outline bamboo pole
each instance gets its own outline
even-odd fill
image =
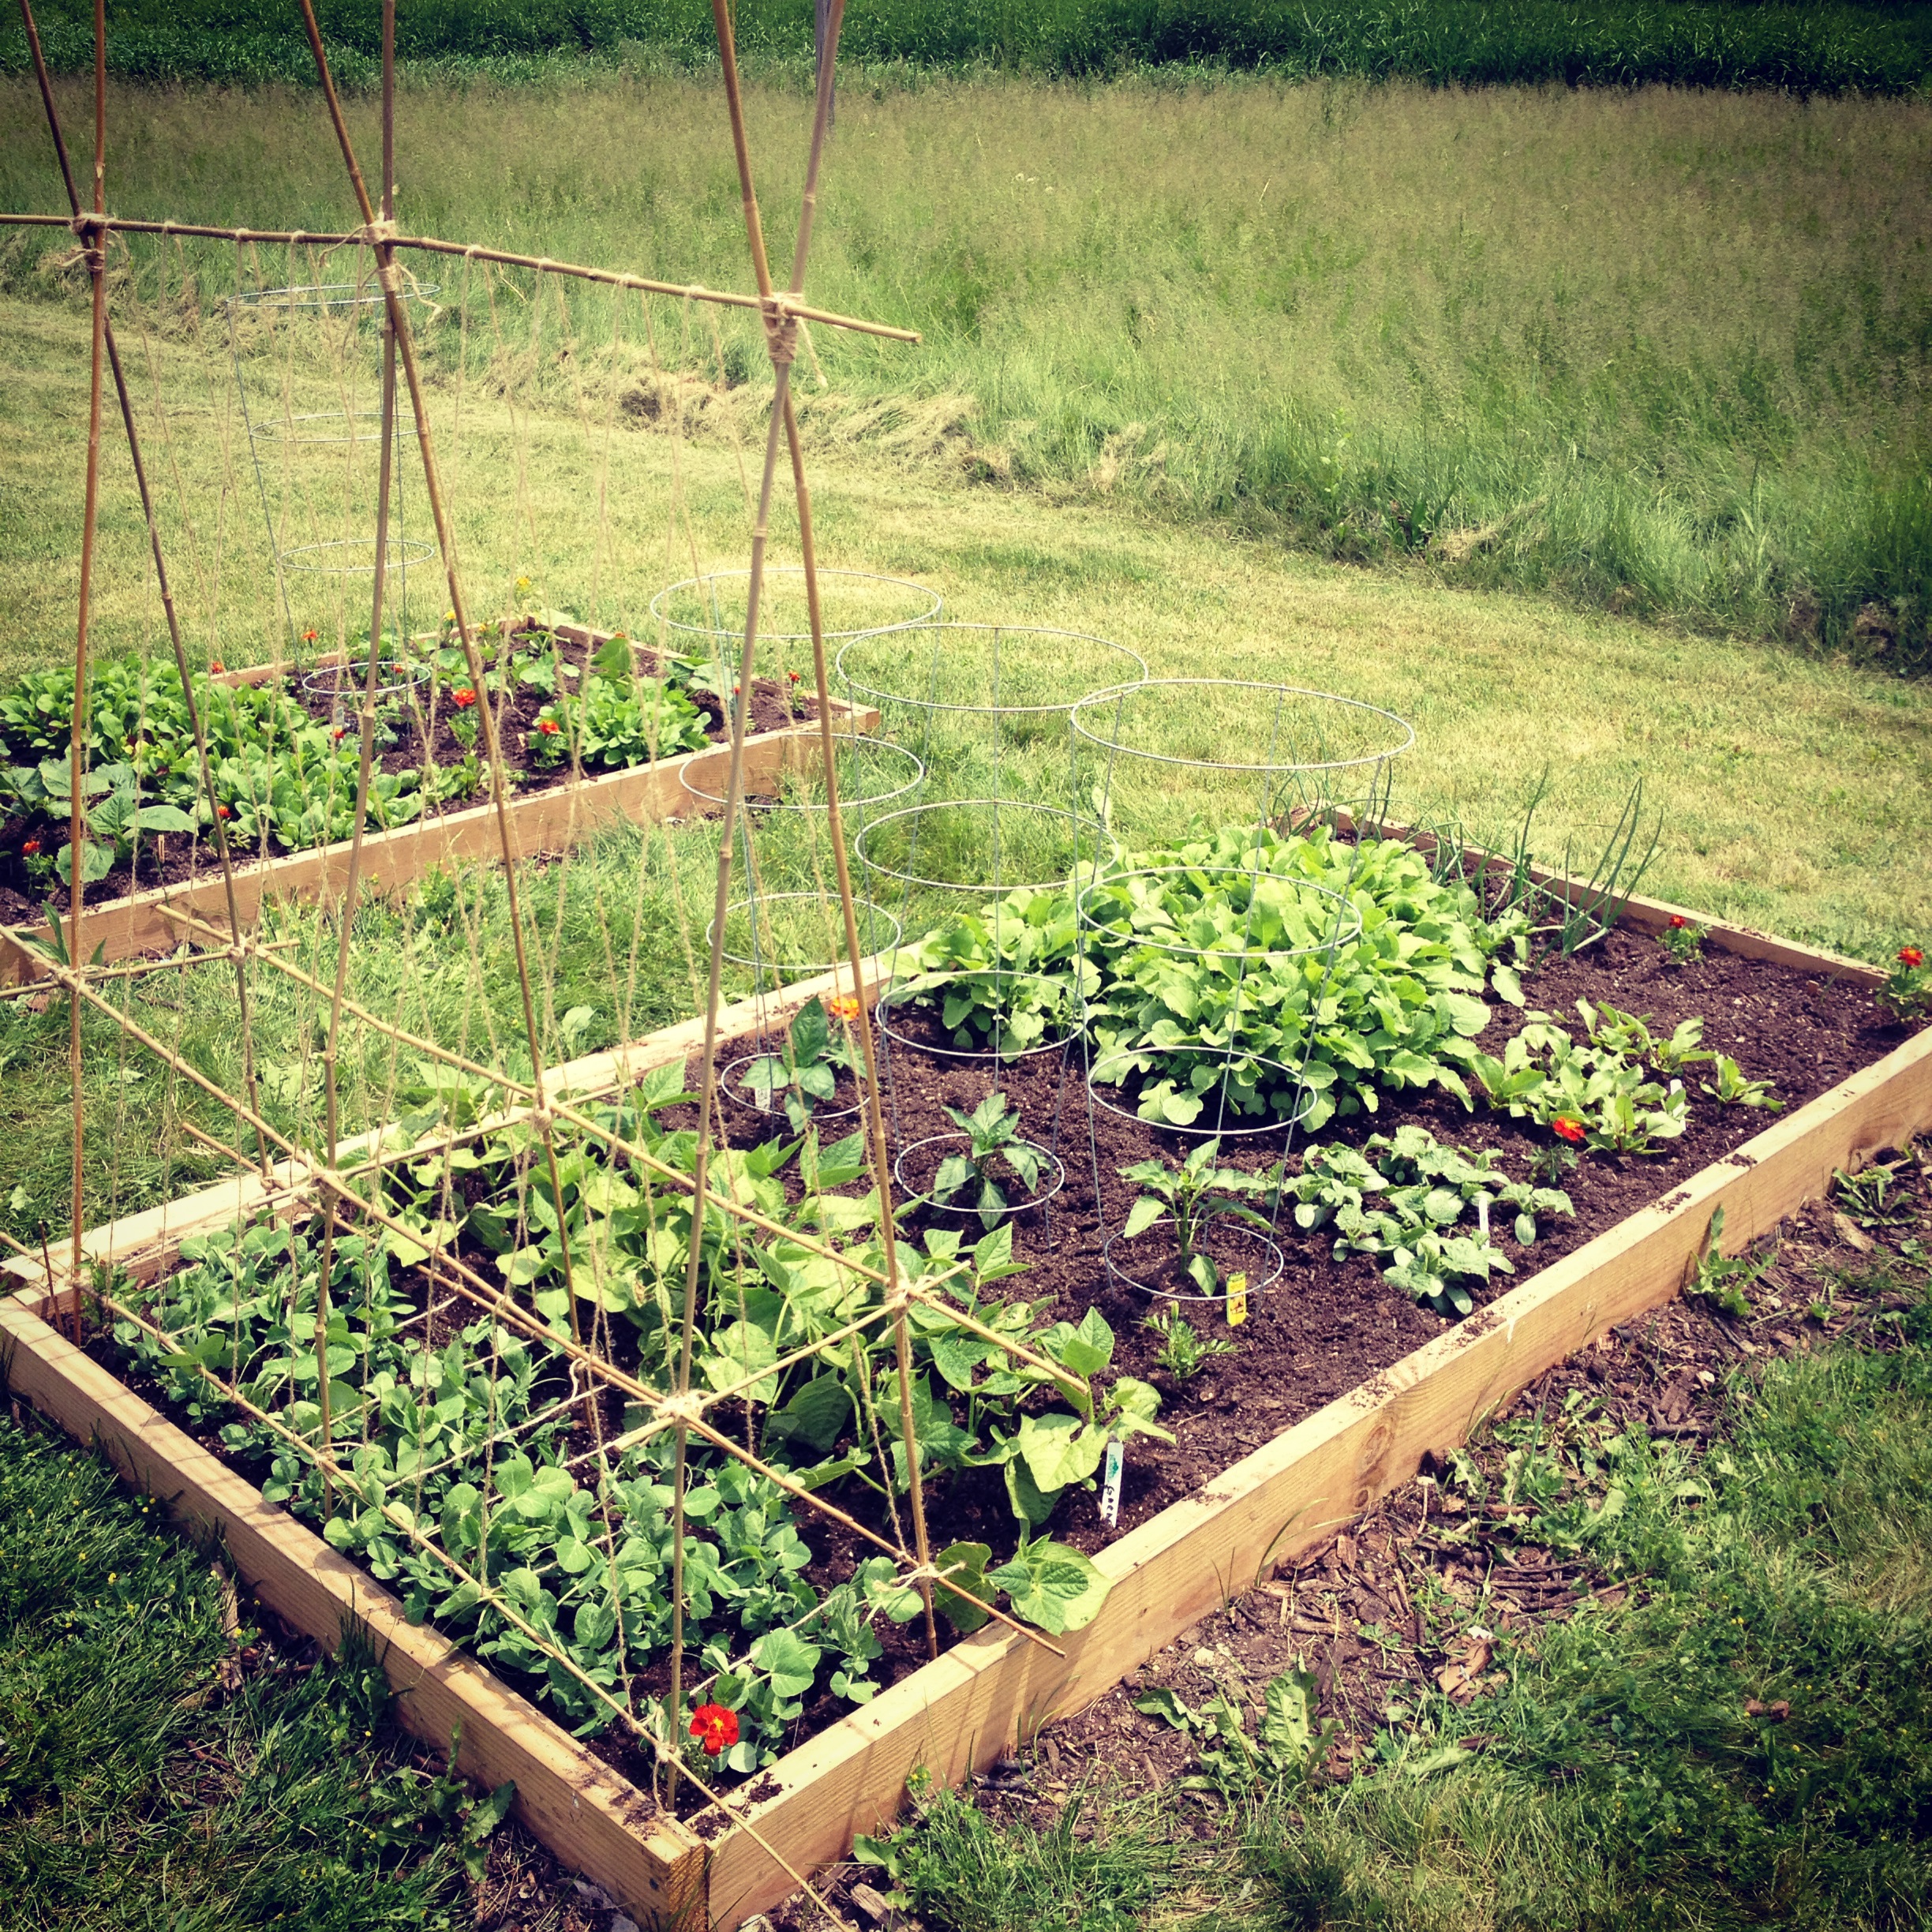
[[[0,226],[54,226],[77,232],[111,232],[223,241],[240,245],[303,246],[325,249],[348,245],[376,245],[462,257],[649,294],[744,309],[766,310],[769,305],[759,296],[668,283],[620,271],[428,237],[381,232],[373,225],[342,233],[320,234],[297,230],[260,230],[166,221],[131,220],[82,211],[73,217],[29,213],[0,213]],[[781,316],[908,343],[920,343],[920,332],[843,315],[780,297],[776,309]]]

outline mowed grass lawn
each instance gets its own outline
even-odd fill
[[[1781,934],[1874,958],[1931,929],[1932,687],[1790,647],[1652,625],[1509,592],[1445,586],[1415,573],[1340,567],[1211,523],[1178,522],[1131,499],[1048,500],[1039,492],[976,487],[912,452],[885,459],[826,436],[816,456],[816,515],[824,564],[917,577],[943,593],[950,616],[1061,626],[1110,637],[1141,653],[1155,676],[1260,678],[1319,687],[1390,708],[1413,722],[1418,742],[1398,771],[1395,809],[1414,818],[1455,818],[1481,837],[1506,837],[1545,767],[1552,785],[1537,824],[1543,856],[1593,855],[1638,780],[1664,831],[1646,891]],[[463,558],[478,608],[493,609],[526,571],[552,603],[635,628],[657,587],[694,568],[739,566],[747,548],[743,467],[757,453],[723,430],[681,443],[617,419],[518,408],[473,386],[463,399],[462,436],[445,440]],[[4,303],[6,489],[0,496],[0,676],[71,655],[84,441],[87,328],[82,310],[17,301]],[[162,394],[207,406],[170,419],[162,476],[184,621],[198,650],[234,664],[272,650],[279,619],[251,477],[222,412],[226,358],[161,343]],[[166,650],[128,465],[109,442],[95,616],[104,649]],[[781,495],[774,559],[796,560],[789,510]]]

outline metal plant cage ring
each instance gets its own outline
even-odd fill
[[[365,691],[367,664],[365,661],[329,665],[306,674],[302,680],[304,689],[324,698],[358,697]],[[429,682],[432,668],[426,663],[410,663],[390,657],[377,659],[379,680],[373,688],[378,698],[393,697],[420,689]]]
[[[1094,880],[1076,891],[1075,903],[1080,930],[1115,942],[1121,952],[1144,949],[1187,959],[1222,956],[1262,968],[1296,959],[1325,957],[1357,942],[1363,932],[1362,914],[1345,893],[1334,888],[1245,865],[1222,864],[1195,866],[1178,863],[1139,868]],[[1091,901],[1095,895],[1134,880],[1202,875],[1234,877],[1252,882],[1257,893],[1263,882],[1272,882],[1335,901],[1335,929],[1327,938],[1301,946],[1253,948],[1245,944],[1238,952],[1228,946],[1169,942],[1140,931],[1121,934],[1112,924],[1091,915]]]
[[[1112,756],[1171,766],[1254,777],[1335,773],[1380,766],[1408,751],[1415,743],[1414,728],[1397,714],[1367,702],[1312,689],[1259,681],[1211,679],[1149,680],[1084,698],[1072,709],[1072,728],[1078,738]],[[1264,695],[1275,700],[1275,715],[1269,727],[1279,733],[1282,701],[1294,700],[1317,711],[1331,707],[1335,716],[1372,729],[1369,721],[1386,729],[1387,742],[1341,757],[1327,756],[1325,745],[1312,747],[1320,754],[1230,759],[1158,751],[1108,734],[1101,725],[1102,706],[1114,706],[1118,731],[1123,708],[1151,700],[1171,710],[1173,700],[1189,693],[1230,695],[1248,693],[1247,716],[1255,716],[1254,697]]]
[[[755,1054],[742,1056],[727,1064],[720,1074],[719,1089],[728,1105],[734,1105],[766,1119],[788,1119],[784,1102],[774,1088],[771,1105],[762,1104],[750,1094],[745,1084],[736,1077],[741,1069],[748,1068],[761,1059],[777,1057],[774,1054]],[[862,1089],[860,1097],[848,1106],[833,1110],[821,1102],[814,1105],[809,1118],[814,1125],[844,1121],[857,1115],[865,1105]]]
[[[880,703],[895,704],[926,713],[1015,719],[1071,713],[1082,703],[1116,690],[1133,688],[1147,682],[1148,666],[1137,652],[1095,635],[1043,627],[927,620],[856,638],[840,650],[837,672],[850,694]],[[984,693],[968,701],[957,690],[940,695],[938,673],[946,642],[987,642],[991,646],[991,681]],[[889,666],[866,661],[905,642],[909,632],[931,632],[933,673],[926,691],[896,688],[883,681]],[[1036,698],[1027,687],[1043,664],[1065,666],[1071,643],[1096,648],[1102,654],[1100,675],[1080,674],[1077,687],[1047,698]],[[1002,668],[1002,646],[1009,638],[1021,646],[1017,664],[1009,670]],[[1001,695],[1001,680],[1009,675],[1018,681],[1018,689]],[[1058,653],[1039,647],[1043,641],[1062,646]],[[891,646],[878,642],[889,634]]]
[[[1273,1133],[1285,1134],[1300,1127],[1311,1110],[1315,1092],[1304,1085],[1304,1069],[1236,1048],[1193,1046],[1174,1049],[1137,1047],[1114,1049],[1089,1061],[1085,1080],[1091,1103],[1125,1122],[1198,1139],[1249,1139]],[[1224,1069],[1219,1081],[1198,1093],[1203,1102],[1202,1116],[1189,1124],[1150,1118],[1108,1098],[1103,1090],[1114,1085],[1103,1078],[1103,1069],[1165,1052],[1188,1054],[1198,1060],[1219,1061]],[[1281,1073],[1299,1099],[1291,1112],[1254,1122],[1244,1114],[1234,1114],[1235,1124],[1229,1124],[1230,1107],[1225,1103],[1217,1109],[1214,1103],[1225,1097],[1226,1069],[1237,1061]],[[1211,1113],[1217,1115],[1215,1124],[1201,1124]]]
[[[1250,1276],[1244,1291],[1250,1298],[1267,1292],[1285,1273],[1285,1256],[1280,1246],[1271,1237],[1250,1225],[1219,1215],[1210,1224],[1210,1233],[1197,1245],[1197,1251],[1207,1250],[1213,1241],[1224,1236],[1242,1241],[1272,1259],[1267,1274],[1258,1280]],[[1103,1262],[1110,1279],[1154,1300],[1212,1305],[1226,1302],[1226,1294],[1190,1293],[1155,1287],[1127,1271],[1114,1259],[1115,1247],[1127,1240],[1123,1232],[1108,1235],[1103,1245]],[[1171,1226],[1170,1218],[1163,1215],[1143,1233]],[[1226,1275],[1227,1257],[1210,1253],[1210,1256]]]
[[[850,962],[841,952],[832,959],[803,961],[733,951],[716,931],[716,916],[706,924],[706,945],[720,945],[721,957],[730,963],[762,972],[814,975],[834,973],[848,968]],[[786,904],[809,904],[825,911],[829,919],[836,918],[838,902],[813,890],[760,894],[733,901],[727,907],[725,919],[728,934],[733,918],[743,917],[751,920],[753,940],[756,944],[761,919],[767,921],[772,908]],[[867,954],[896,952],[903,934],[900,922],[885,908],[867,899],[855,895],[852,901],[859,929],[862,952]],[[872,942],[882,929],[889,929],[889,936],[878,943]],[[843,946],[842,932],[836,942]]]
[[[284,571],[336,576],[367,575],[373,574],[375,541],[373,538],[345,538],[300,545],[276,553]],[[436,555],[435,545],[425,540],[391,536],[388,541],[388,567],[400,573],[412,565],[429,562]],[[360,551],[366,555],[367,561],[342,560],[345,553]]]
[[[1108,835],[1084,814],[1032,800],[971,798],[935,801],[902,808],[870,820],[854,840],[853,853],[871,874],[891,880],[909,890],[917,889],[945,893],[990,894],[1002,897],[1019,892],[1058,892],[1065,889],[1070,871],[1076,873],[1080,863],[1076,844],[1081,833]],[[1076,847],[1072,867],[1061,870],[1053,878],[1039,881],[994,879],[977,882],[930,878],[885,863],[868,850],[868,843],[893,824],[908,821],[914,828],[911,851],[915,855],[919,841],[917,826],[928,816],[940,813],[975,811],[989,811],[994,816],[995,867],[998,870],[998,818],[1002,812],[1064,821],[1073,828]]]
[[[968,1134],[955,1130],[927,1136],[907,1144],[894,1158],[892,1171],[901,1208],[923,1207],[934,1212],[977,1216],[983,1211],[975,1205],[938,1201],[928,1192],[921,1192],[904,1171],[906,1161],[923,1149],[950,1142],[971,1145]],[[1064,1189],[1067,1177],[1065,1164],[1048,1149],[1031,1141],[1014,1143],[1035,1155],[1052,1170],[1046,1185],[1029,1194],[1024,1200],[1013,1202],[996,1211],[998,1220],[1010,1220],[1032,1209],[1044,1208]],[[938,1163],[934,1162],[934,1178],[936,1182]]]
[[[380,285],[362,283],[341,283],[331,284],[302,285],[245,291],[226,298],[230,309],[249,312],[359,309],[383,305],[386,298]],[[411,283],[398,292],[403,300],[425,301],[440,293],[440,284]]]
[[[268,417],[249,423],[248,432],[254,441],[289,447],[336,447],[377,444],[382,440],[381,411],[376,408],[349,409],[309,412],[293,415]],[[397,417],[397,439],[400,442],[407,417],[407,403],[399,405]],[[414,428],[412,419],[406,425],[412,434]]]
[[[919,788],[927,777],[927,766],[911,751],[889,741],[856,733],[835,734],[834,755],[849,751],[855,762],[876,758],[889,766],[903,761],[901,769],[909,766],[912,775],[886,790],[860,794],[841,790],[838,801],[841,811],[866,811],[907,796]],[[815,814],[829,811],[829,799],[798,799],[781,796],[770,801],[746,802],[747,810],[760,812],[781,811]],[[697,774],[695,763],[681,767],[679,777],[683,789],[692,798],[702,803],[722,808],[727,802],[725,795],[706,790]]]
[[[650,619],[667,631],[687,636],[742,644],[744,623],[692,623],[671,614],[671,601],[682,593],[710,601],[714,616],[721,616],[716,588],[727,585],[749,586],[750,571],[741,569],[706,573],[669,584],[655,593],[648,608]],[[942,607],[942,595],[913,580],[866,571],[820,569],[814,573],[818,587],[863,585],[908,592],[922,602],[919,610],[879,623],[820,630],[822,642],[846,642],[930,621]],[[760,627],[758,642],[765,645],[811,644],[812,631],[775,632]],[[801,565],[766,566],[762,582],[768,589],[774,580],[804,583],[806,575]]]
[[[992,1047],[967,1047],[937,1044],[904,1031],[893,1023],[898,1011],[912,1009],[916,1002],[912,980],[901,983],[895,978],[880,994],[874,1005],[874,1022],[882,1038],[910,1051],[961,1062],[1011,1065],[1066,1049],[1080,1037],[1081,1022],[1075,1017],[1038,1043],[1004,1050]],[[1046,976],[1011,969],[981,968],[946,975],[948,983],[976,979],[1026,979]],[[917,998],[942,996],[942,987],[921,989]]]

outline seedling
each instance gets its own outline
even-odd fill
[[[1709,1299],[1723,1312],[1738,1319],[1748,1319],[1753,1312],[1743,1288],[1760,1279],[1769,1264],[1769,1258],[1754,1259],[1747,1256],[1725,1257],[1719,1249],[1725,1212],[1721,1207],[1714,1211],[1696,1260],[1693,1278],[1687,1285],[1686,1293]]]
[[[1226,1337],[1201,1337],[1179,1310],[1170,1309],[1148,1316],[1144,1325],[1161,1339],[1162,1346],[1155,1356],[1155,1363],[1183,1383],[1193,1378],[1212,1359],[1235,1354],[1235,1345]]]
[[[779,1095],[793,1132],[803,1133],[818,1103],[833,1098],[839,1073],[856,1070],[859,1058],[848,1039],[833,1032],[822,1000],[815,995],[803,1007],[791,1024],[784,1046],[778,1054],[762,1056],[752,1061],[739,1083],[761,1109],[769,1112]]]
[[[1932,968],[1926,965],[1923,948],[1909,945],[1899,949],[1885,983],[1876,990],[1875,1000],[1901,1024],[1932,1013]]]
[[[1019,1137],[1021,1124],[1020,1112],[999,1092],[989,1094],[969,1115],[949,1106],[944,1110],[968,1140],[967,1152],[949,1156],[940,1163],[933,1184],[932,1199],[938,1204],[951,1205],[963,1194],[972,1197],[961,1204],[976,1212],[983,1226],[990,1230],[1011,1208],[1004,1179],[1017,1181],[1030,1199],[1039,1190],[1043,1160],[1041,1151]]]
[[[1145,1191],[1130,1209],[1122,1237],[1133,1240],[1163,1219],[1170,1223],[1183,1266],[1204,1296],[1215,1297],[1219,1293],[1219,1272],[1212,1258],[1202,1251],[1201,1244],[1213,1220],[1230,1216],[1267,1231],[1269,1222],[1242,1203],[1245,1198],[1271,1197],[1279,1181],[1275,1174],[1255,1175],[1216,1166],[1219,1144],[1218,1136],[1196,1145],[1178,1167],[1160,1159],[1149,1159],[1118,1170],[1122,1178],[1139,1183]]]
[[[1716,1098],[1720,1103],[1762,1108],[1772,1111],[1782,1110],[1783,1103],[1773,1097],[1773,1083],[1769,1080],[1753,1080],[1746,1077],[1736,1061],[1723,1054],[1715,1055],[1713,1066],[1717,1078],[1701,1083],[1703,1091]]]

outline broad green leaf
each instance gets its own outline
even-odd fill
[[[1014,1613],[1055,1635],[1083,1629],[1098,1613],[1111,1586],[1084,1555],[1044,1537],[1025,1545],[1011,1562],[987,1574],[988,1584],[1006,1591]]]
[[[936,1556],[935,1565],[943,1575],[950,1573],[957,1588],[971,1593],[972,1601],[942,1581],[934,1588],[934,1606],[962,1635],[969,1635],[988,1622],[988,1613],[982,1606],[994,1593],[987,1584],[986,1572],[992,1553],[989,1546],[975,1541],[954,1543]]]

